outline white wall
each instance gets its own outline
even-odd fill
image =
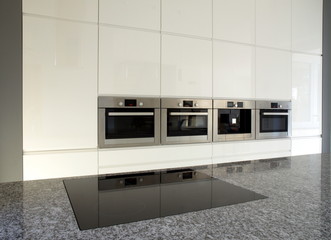
[[[291,139],[221,143],[196,145],[160,146],[141,148],[124,148],[97,151],[97,95],[176,97],[227,98],[293,100],[293,118],[294,154],[317,152],[318,144],[309,150],[300,147],[320,136],[320,97],[321,28],[322,0],[105,0],[23,0],[24,54],[24,169],[25,179],[56,177],[159,168],[203,163],[237,161],[241,159],[253,159],[291,155]],[[171,152],[168,159],[156,156],[166,151]],[[52,166],[59,170],[51,174]],[[68,170],[63,176],[61,168]]]

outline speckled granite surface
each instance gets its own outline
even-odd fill
[[[265,160],[214,166],[214,176],[234,184],[268,196],[267,199],[173,216],[91,230],[80,231],[78,227],[61,179],[0,184],[0,239],[301,239],[331,239],[331,193],[330,155],[309,155],[285,159]]]

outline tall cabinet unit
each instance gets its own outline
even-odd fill
[[[69,0],[23,0],[23,19],[24,151],[24,179],[31,179],[72,176],[151,169],[166,167],[176,167],[287,156],[294,155],[320,152],[321,138],[321,98],[322,20],[323,0]],[[125,96],[129,98],[143,97],[180,98],[272,100],[292,100],[292,138],[207,143],[197,144],[98,149],[97,101],[99,96]]]
[[[97,174],[97,46],[98,26],[97,1],[54,1],[48,2],[33,0],[25,0],[23,6],[23,123],[24,179],[34,179],[42,176],[57,177],[63,177],[77,175]],[[65,155],[68,150],[71,154]],[[82,153],[79,149],[85,149]],[[49,154],[56,156],[52,158]]]
[[[139,1],[129,0],[100,0],[99,13],[99,82],[98,91],[99,95],[138,96],[160,96],[160,0],[143,0]]]
[[[321,146],[322,104],[322,42],[323,0],[292,0],[292,48],[293,52],[292,59],[292,88],[293,116],[292,155],[312,154],[321,152]]]

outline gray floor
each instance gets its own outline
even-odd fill
[[[173,216],[126,224],[92,230],[80,231],[78,227],[61,179],[0,184],[0,239],[320,239],[331,239],[331,192],[330,155],[308,155],[284,159],[264,160],[214,166],[214,176],[234,184],[268,196],[267,199]]]

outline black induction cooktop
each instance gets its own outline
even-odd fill
[[[207,209],[246,202],[265,198],[267,197],[254,192],[212,177],[212,166],[200,166],[200,167],[165,170],[126,174],[124,175],[109,175],[86,178],[64,180],[64,184],[74,212],[79,228],[83,230],[114,225],[162,217]]]

